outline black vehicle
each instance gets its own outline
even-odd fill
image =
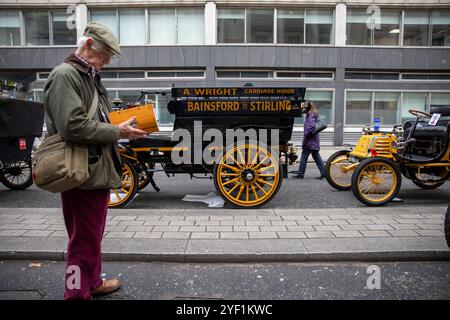
[[[34,141],[36,137],[40,137],[42,133],[44,118],[44,107],[42,103],[22,100],[0,96],[0,182],[10,189],[17,190],[25,189],[32,185],[31,156]]]
[[[119,143],[123,164],[122,187],[112,191],[109,206],[114,207],[124,206],[133,199],[137,191],[151,183],[155,190],[159,191],[153,178],[154,171],[164,171],[168,176],[176,174],[187,174],[192,177],[207,176],[212,177],[216,190],[225,201],[231,205],[239,207],[257,207],[268,203],[276,194],[280,188],[283,177],[287,177],[287,165],[297,158],[296,151],[290,143],[295,117],[301,117],[305,92],[305,88],[253,87],[246,87],[228,88],[172,88],[172,99],[168,104],[168,111],[175,116],[172,136],[156,133],[150,134],[147,138]],[[236,135],[229,140],[229,132]]]

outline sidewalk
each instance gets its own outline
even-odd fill
[[[103,245],[104,260],[119,261],[225,262],[260,262],[345,261],[444,260],[450,260],[450,252],[445,242],[443,228],[445,207],[384,207],[380,208],[316,209],[258,209],[238,210],[226,209],[182,210],[122,209],[110,210]],[[0,208],[0,259],[39,259],[62,260],[67,246],[67,238],[60,208]]]

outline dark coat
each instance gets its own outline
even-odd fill
[[[50,74],[44,89],[44,103],[47,115],[46,124],[49,135],[59,133],[65,141],[88,145],[89,156],[100,156],[100,160],[95,163],[89,164],[89,179],[79,188],[84,189],[106,189],[118,187],[121,183],[121,171],[120,158],[116,143],[119,138],[120,128],[116,125],[110,125],[108,115],[111,109],[106,90],[100,82],[100,78],[96,77],[95,83],[92,78],[89,67],[72,55],[64,62],[53,69]],[[87,113],[94,96],[94,86],[96,86],[99,93],[99,106],[107,118],[105,122],[100,120],[100,111],[96,112],[91,120],[87,120]]]
[[[312,133],[315,129],[316,125],[316,122],[319,117],[318,113],[312,112],[311,112],[307,114],[307,115],[304,122],[304,136],[302,144],[302,148],[305,149],[315,150],[319,151],[320,149],[320,143],[319,134],[312,135]]]

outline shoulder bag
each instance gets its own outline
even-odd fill
[[[32,172],[33,180],[37,187],[54,193],[63,192],[81,186],[89,178],[88,161],[88,147],[85,145],[64,141],[59,134],[55,134],[44,139],[37,151],[32,156]],[[88,112],[87,118],[91,120],[98,107],[98,93],[96,88],[94,88],[94,98]]]

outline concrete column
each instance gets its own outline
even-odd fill
[[[336,85],[335,90],[335,99],[334,122],[334,145],[337,146],[343,145],[344,137],[343,138],[344,132],[344,113],[345,107],[344,109],[345,86],[345,68],[336,68],[335,77],[335,81]]]
[[[216,43],[217,26],[216,21],[216,6],[215,2],[209,1],[208,1],[205,6],[205,44],[208,45],[215,45]]]
[[[342,3],[338,3],[336,6],[335,13],[335,46],[345,46],[346,44],[346,19],[347,9],[346,4]]]
[[[88,12],[86,4],[78,4],[76,7],[76,19],[77,35],[77,39],[79,39],[83,34],[85,28],[88,22]]]

